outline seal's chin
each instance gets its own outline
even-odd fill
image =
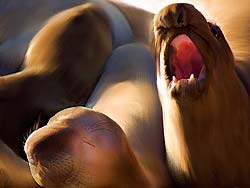
[[[167,76],[168,82],[168,87],[174,97],[189,96],[195,97],[202,93],[202,91],[204,88],[204,82],[207,77],[207,70],[206,65],[201,54],[192,40],[185,34],[180,34],[173,38],[173,40],[169,43],[167,59],[164,64],[167,64],[165,72]]]

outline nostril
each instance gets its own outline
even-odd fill
[[[182,7],[179,11],[179,13],[177,17],[177,24],[179,25],[183,25],[184,23],[184,11]]]

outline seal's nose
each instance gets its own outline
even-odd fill
[[[174,5],[170,5],[168,9],[165,9],[163,14],[162,14],[160,18],[162,23],[168,28],[178,28],[187,26],[186,13],[186,9],[185,4],[172,4]]]
[[[76,147],[80,145],[80,136],[79,134],[80,130],[73,129],[69,128],[61,128],[63,129],[57,128],[53,129],[45,127],[44,127],[31,136],[31,139],[28,140],[28,145],[26,148],[27,159],[28,157],[29,163],[37,167],[38,163],[43,164],[46,166],[50,161],[52,159],[57,155],[66,154],[71,156],[74,157],[76,152]]]
[[[77,187],[84,184],[94,177],[96,185],[86,187],[105,187],[117,177],[122,177],[124,171],[115,170],[118,169],[123,169],[124,164],[129,165],[129,167],[137,165],[134,161],[136,161],[128,145],[125,135],[119,125],[107,116],[101,113],[81,107],[72,107],[59,112],[49,120],[48,124],[32,133],[28,138],[25,144],[25,149],[32,175],[38,184],[44,187]],[[112,187],[117,187],[112,184]]]
[[[176,18],[176,24],[180,26],[183,25],[185,25],[184,14],[184,9],[181,7],[177,12],[176,16],[175,20]]]

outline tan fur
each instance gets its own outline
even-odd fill
[[[164,146],[160,106],[156,90],[153,59],[149,49],[140,44],[135,43],[122,46],[115,50],[108,61],[103,74],[86,106],[93,108],[96,111],[91,111],[81,107],[74,107],[60,112],[53,117],[46,126],[34,132],[28,139],[25,145],[25,150],[29,160],[33,176],[38,183],[45,187],[95,187],[112,187],[116,188],[135,187],[139,187],[160,188],[169,185],[170,181],[166,170],[164,154]],[[83,143],[88,143],[92,148]],[[105,117],[106,114],[109,118]]]
[[[164,67],[160,62],[160,54],[163,42],[169,39],[168,35],[164,37],[155,30],[156,44],[156,55],[158,66],[158,87],[164,114],[164,128],[166,148],[169,161],[169,165],[176,182],[183,185],[190,184],[198,185],[202,187],[207,186],[225,186],[229,187],[238,186],[250,186],[250,167],[249,163],[250,147],[250,131],[249,127],[250,117],[250,108],[249,97],[244,86],[235,71],[234,59],[225,39],[222,34],[218,40],[213,37],[206,21],[198,11],[194,7],[184,4],[181,5],[175,4],[163,9],[155,18],[155,29],[163,24],[160,20],[160,16],[169,15],[169,21],[171,17],[170,10],[174,16],[178,6],[183,8],[184,12],[185,22],[191,29],[191,31],[186,31],[198,48],[207,63],[208,69],[208,76],[204,92],[196,98],[192,98],[188,95],[179,99],[175,99],[170,95],[165,74]],[[175,30],[173,27],[175,23],[173,19],[163,26],[169,29],[169,33],[179,32],[182,28]],[[195,37],[193,31],[203,38]]]
[[[31,175],[30,172],[28,164],[23,160],[20,160],[18,156],[12,151],[0,140],[0,159],[1,157],[0,164],[1,168],[0,169],[0,187],[3,188],[15,187],[16,188],[22,188],[25,184],[27,188],[33,188],[38,187]],[[22,169],[23,170],[18,170],[18,169]],[[19,181],[15,180],[19,179]]]
[[[20,156],[24,157],[22,148],[23,140],[23,136],[35,122],[40,113],[42,118],[40,126],[46,124],[47,119],[58,111],[70,106],[81,105],[85,103],[98,79],[107,58],[111,53],[112,45],[110,21],[102,9],[91,3],[79,6],[62,12],[52,18],[46,24],[36,35],[31,42],[26,54],[22,71],[11,75],[5,76],[0,78],[1,85],[0,90],[1,92],[0,97],[5,101],[1,105],[0,111],[1,115],[0,120],[0,138],[13,150]],[[135,35],[135,39],[148,44],[148,25],[150,25],[152,19],[152,15],[141,10],[132,8],[119,3],[118,7],[128,16],[128,20],[132,26],[132,29],[136,31]],[[24,187],[28,187],[28,182],[24,183],[21,179],[17,178],[7,185],[16,186],[20,184]],[[19,31],[7,32],[7,37],[14,36],[19,32],[28,32],[20,25]],[[47,13],[47,9],[39,19],[35,27],[36,29]],[[27,172],[26,163],[24,162],[25,168],[16,169],[19,173]],[[144,21],[136,24],[140,20],[133,17],[138,13]],[[22,13],[17,11],[13,16],[18,15],[27,16],[26,12]],[[27,42],[32,33],[25,40],[21,40],[20,44]],[[20,158],[11,158],[15,163],[15,160],[20,162]],[[6,177],[0,177],[0,181],[6,181]],[[13,23],[8,27],[4,28],[12,30]],[[139,186],[144,181],[136,180]],[[145,28],[143,33],[138,30],[142,28]],[[160,171],[165,171],[163,164]],[[142,172],[135,172],[137,177]],[[124,169],[129,168],[125,164]],[[52,4],[50,8],[57,5]],[[68,5],[63,4],[61,8]],[[38,19],[35,15],[33,19]],[[158,146],[162,148],[163,144]],[[67,160],[63,162],[67,164]],[[14,39],[14,44],[17,43]],[[130,171],[127,172],[132,175]]]
[[[13,137],[21,137],[21,135],[17,135],[10,132],[4,132],[10,129],[9,125],[24,130],[23,124],[29,127],[34,117],[39,111],[48,115],[54,113],[59,110],[71,105],[84,103],[89,95],[100,74],[102,68],[106,59],[111,51],[111,36],[108,22],[105,18],[105,14],[98,8],[89,4],[87,4],[70,10],[58,15],[47,24],[36,36],[31,43],[26,55],[25,62],[26,65],[24,70],[16,74],[6,76],[0,78],[1,86],[1,96],[4,100],[7,96],[12,101],[5,100],[6,106],[1,105],[1,122],[6,122],[1,124],[1,136],[4,141],[11,145],[14,150],[18,146],[9,143],[14,141]],[[15,108],[22,108],[28,102],[27,109],[12,111],[12,118],[7,120],[8,116],[3,114],[11,114],[8,110],[14,108],[11,104],[15,105],[18,104]],[[99,51],[98,57],[93,53],[93,49]],[[88,67],[88,74],[81,73]],[[18,94],[16,99],[10,98]],[[10,122],[12,119],[17,123]],[[88,25],[88,30],[84,29]],[[26,120],[29,115],[29,121]],[[17,101],[20,100],[21,104]],[[107,37],[102,37],[104,35]]]
[[[54,17],[48,23],[35,37],[32,41],[25,58],[25,67],[23,71],[0,78],[1,103],[0,111],[1,115],[0,120],[0,137],[5,143],[19,155],[23,154],[23,136],[33,124],[40,113],[46,118],[54,114],[58,111],[70,106],[85,103],[98,79],[106,59],[111,52],[112,47],[111,32],[106,14],[99,8],[92,4],[84,4],[84,5],[68,10]],[[94,52],[98,52],[97,56]]]
[[[74,107],[61,111],[48,121],[48,125],[40,129],[32,134],[27,141],[25,148],[29,158],[29,161],[33,160],[34,164],[30,163],[32,173],[34,178],[40,185],[48,187],[82,187],[86,188],[99,187],[124,187],[138,185],[142,185],[147,186],[147,183],[138,163],[127,142],[125,135],[119,126],[112,120],[108,117],[102,114],[83,107]]]

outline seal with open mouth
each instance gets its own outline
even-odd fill
[[[211,185],[222,186],[245,186],[250,184],[250,165],[249,161],[250,147],[250,132],[249,125],[250,120],[249,95],[249,84],[246,70],[242,64],[236,64],[232,53],[222,32],[218,26],[207,21],[201,13],[190,4],[173,4],[162,9],[155,17],[154,23],[155,43],[155,49],[157,69],[157,84],[163,110],[165,143],[169,168],[174,180],[178,184],[184,185],[189,184],[207,186]]]

